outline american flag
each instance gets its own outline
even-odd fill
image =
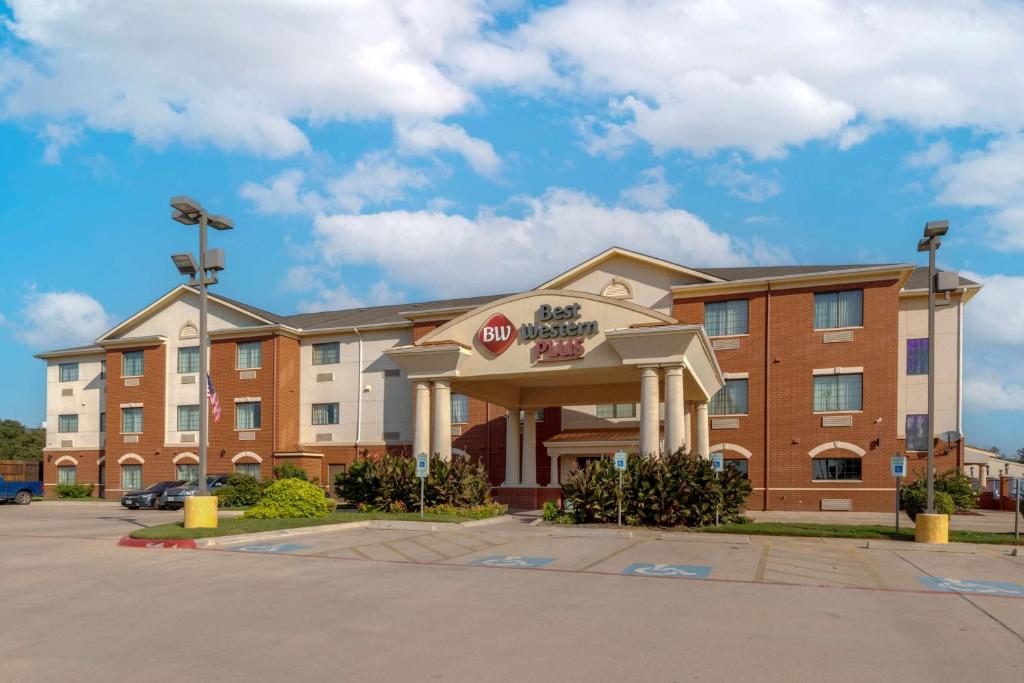
[[[219,422],[221,415],[220,403],[211,378],[208,375],[207,391],[207,395],[210,405],[212,406],[214,421]]]

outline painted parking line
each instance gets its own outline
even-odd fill
[[[538,568],[548,564],[554,562],[554,558],[540,557],[516,556],[490,555],[473,561],[468,564],[478,566],[512,568]]]
[[[282,543],[280,544],[254,544],[242,546],[226,548],[226,550],[239,552],[256,553],[290,553],[310,547],[311,546],[289,543]]]
[[[979,581],[940,577],[920,576],[917,580],[931,590],[942,592],[969,593],[974,594],[1003,596],[1024,597],[1024,585],[1009,582],[993,581]]]
[[[711,573],[711,567],[705,566],[677,565],[658,563],[633,563],[624,570],[622,574],[655,577],[678,578],[705,578]]]

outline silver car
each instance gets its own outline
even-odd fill
[[[172,509],[179,509],[184,507],[185,501],[189,496],[197,495],[199,488],[199,479],[193,479],[183,485],[168,489],[162,495],[160,499],[160,506]],[[211,492],[225,485],[229,475],[207,475],[207,487]]]

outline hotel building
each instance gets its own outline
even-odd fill
[[[752,482],[751,510],[892,510],[894,496],[889,457],[906,453],[912,477],[923,474],[927,437],[927,272],[910,264],[694,268],[614,247],[527,292],[284,316],[214,294],[210,295],[210,371],[223,416],[209,425],[209,472],[240,472],[267,479],[275,466],[290,461],[326,486],[355,459],[391,450],[471,458],[484,464],[498,499],[517,507],[535,507],[559,496],[559,485],[577,466],[618,451],[653,453],[684,449],[704,457],[719,451]],[[198,293],[181,285],[110,330],[90,346],[45,352],[48,418],[43,480],[49,496],[61,482],[90,482],[107,499],[160,480],[191,478],[198,471]],[[961,277],[959,288],[936,310],[936,432],[961,431],[963,307],[982,286]],[[963,438],[935,444],[938,470],[963,466]]]

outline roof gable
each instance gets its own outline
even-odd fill
[[[689,280],[695,279],[706,282],[718,282],[721,278],[662,259],[619,247],[611,247],[603,252],[581,263],[540,285],[535,289],[560,289],[570,282],[616,257],[628,259],[653,267],[661,269],[683,276]]]

